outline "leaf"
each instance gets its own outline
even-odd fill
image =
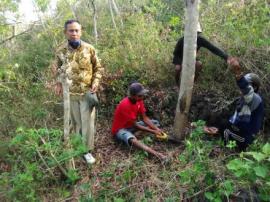
[[[214,199],[213,194],[210,192],[206,192],[205,195],[206,198],[211,201],[212,200]]]
[[[240,177],[246,174],[250,167],[250,165],[238,159],[233,159],[235,160],[231,160],[226,166],[229,170],[233,171],[233,174],[238,177]]]
[[[237,170],[242,167],[243,166],[241,166],[243,162],[242,161],[238,159],[233,159],[235,160],[231,160],[226,166],[229,170]]]
[[[224,187],[225,195],[228,196],[233,193],[234,190],[233,185],[233,181],[231,180],[227,180],[225,181],[224,181],[223,185]]]
[[[236,141],[232,141],[230,140],[228,144],[226,146],[227,148],[232,149],[236,147],[237,146]]]
[[[116,202],[124,202],[126,201],[122,198],[120,198],[114,197],[113,201]]]
[[[178,16],[175,16],[171,17],[171,18],[169,22],[169,25],[174,26],[175,26],[179,25],[180,21],[180,18]]]
[[[257,176],[264,178],[267,176],[268,170],[266,167],[262,166],[257,166],[253,168]]]
[[[268,143],[267,143],[263,146],[262,150],[264,154],[270,155],[270,144]]]
[[[257,160],[259,162],[263,160],[268,156],[264,154],[259,152],[247,152],[244,154],[247,154],[253,156],[253,158]]]

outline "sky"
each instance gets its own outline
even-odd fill
[[[34,21],[38,19],[38,17],[35,11],[35,6],[34,8],[33,0],[21,0],[19,6],[19,12],[21,16],[22,14],[22,20],[26,23],[30,23],[28,22]],[[56,6],[57,0],[51,0],[50,7],[50,8],[54,9]]]
[[[21,0],[20,4],[19,5],[19,13],[23,16],[22,18],[27,22],[29,22],[37,20],[37,17],[34,11],[34,7],[32,1],[33,0]]]

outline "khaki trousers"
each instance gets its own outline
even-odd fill
[[[96,109],[95,110],[96,103],[93,102],[97,100],[96,94],[92,94],[89,99],[89,95],[87,98],[87,94],[83,96],[71,96],[70,99],[71,121],[73,130],[76,134],[80,134],[82,136],[82,140],[83,142],[86,146],[88,150],[93,150],[94,148],[95,123]],[[92,103],[91,101],[91,97],[92,95],[94,100]]]

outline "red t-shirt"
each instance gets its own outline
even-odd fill
[[[111,131],[114,136],[120,129],[133,127],[134,126],[134,122],[136,121],[139,114],[142,114],[146,112],[146,111],[143,100],[139,101],[138,101],[134,104],[130,101],[128,97],[126,97],[119,103],[114,113],[114,117]]]

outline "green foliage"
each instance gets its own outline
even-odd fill
[[[28,129],[18,128],[16,132],[16,136],[12,139],[9,146],[11,151],[6,156],[5,161],[9,162],[12,165],[14,165],[9,173],[2,173],[0,177],[6,179],[1,182],[1,186],[7,189],[6,190],[8,199],[12,200],[35,201],[39,200],[40,193],[41,193],[40,189],[43,189],[49,186],[53,183],[59,184],[60,180],[58,176],[60,171],[58,166],[59,164],[64,167],[66,162],[73,157],[80,156],[88,150],[82,145],[81,138],[77,135],[72,135],[71,140],[72,150],[66,150],[62,142],[63,134],[60,130],[50,130],[43,128],[37,130],[35,129]],[[67,170],[67,183],[72,184],[81,178],[76,170]]]
[[[226,146],[227,148],[232,149],[236,148],[237,144],[236,145],[236,141],[234,141],[230,140],[228,144]]]
[[[40,201],[42,196],[54,195],[53,199],[57,200],[70,197],[71,193],[67,187],[77,182],[83,170],[67,170],[68,179],[62,180],[57,162],[64,166],[70,158],[79,156],[86,151],[78,136],[73,136],[71,141],[73,146],[70,150],[63,150],[62,133],[58,130],[48,130],[43,127],[58,128],[62,127],[62,103],[44,88],[49,80],[48,67],[53,57],[54,49],[64,40],[63,29],[64,20],[77,16],[83,26],[83,40],[93,44],[94,38],[93,34],[92,9],[89,1],[59,0],[54,15],[42,19],[42,25],[37,25],[28,33],[17,37],[1,46],[0,55],[0,127],[2,159],[10,166],[10,170],[0,173],[0,193],[7,193],[6,200],[19,201]],[[221,146],[222,154],[216,157],[211,156],[214,147],[223,143],[219,140],[208,140],[202,130],[205,123],[198,120],[197,127],[185,142],[185,148],[168,167],[162,167],[141,151],[131,151],[127,159],[115,160],[114,164],[102,167],[100,171],[91,170],[91,180],[80,187],[80,201],[180,201],[183,194],[187,200],[199,192],[208,201],[224,201],[241,188],[250,188],[259,192],[261,200],[269,200],[269,166],[270,145],[259,142],[251,146],[248,151],[239,155],[228,153],[234,151],[235,142],[230,142],[225,148]],[[182,36],[184,24],[184,1],[172,0],[154,0],[132,1],[118,0],[118,4],[124,25],[121,29],[119,17],[115,15],[117,30],[113,28],[107,1],[96,1],[98,16],[97,28],[99,35],[98,42],[94,45],[106,71],[102,84],[106,100],[102,100],[101,115],[107,110],[110,118],[114,107],[126,94],[129,83],[136,80],[141,82],[149,88],[157,89],[174,85],[173,77],[172,52],[178,38]],[[269,80],[267,76],[270,70],[268,49],[269,43],[269,6],[265,0],[246,0],[243,6],[234,0],[224,1],[204,0],[201,4],[201,14],[200,19],[205,36],[231,55],[240,56],[246,69],[260,74],[264,80]],[[199,58],[204,63],[204,69],[197,82],[201,89],[223,91],[229,99],[236,94],[234,79],[229,72],[225,70],[225,63],[207,51],[201,50]],[[1,41],[12,35],[12,28],[8,24],[3,12],[10,11],[17,15],[18,1],[2,0],[0,4],[0,35]],[[42,11],[48,10],[49,0],[36,0],[38,8]],[[156,145],[152,138],[147,137],[142,140],[149,146]],[[51,150],[55,156],[56,160],[49,155]],[[45,161],[39,157],[38,150]],[[50,174],[49,170],[53,171],[54,177]],[[152,181],[143,184],[144,180]],[[41,142],[42,137],[47,143]],[[50,169],[46,169],[45,162]],[[175,151],[175,146],[170,150]],[[28,130],[23,128],[33,128]]]
[[[243,152],[241,155],[243,157],[233,159],[227,163],[227,167],[237,179],[237,183],[245,185],[247,187],[252,185],[252,186],[257,188],[259,192],[259,196],[262,201],[268,201],[267,194],[269,197],[270,189],[270,171],[269,148],[269,143],[267,143],[262,146],[260,150],[258,151]]]
[[[129,83],[133,81],[139,81],[145,85],[154,84],[160,85],[161,81],[167,80],[167,76],[165,73],[169,68],[164,64],[169,63],[170,58],[167,53],[168,49],[168,44],[164,43],[164,39],[160,38],[160,30],[163,29],[160,24],[156,22],[150,17],[146,17],[140,14],[135,14],[125,19],[126,26],[130,26],[130,29],[127,29],[122,32],[112,35],[112,30],[107,30],[110,32],[103,34],[110,38],[110,42],[106,41],[106,44],[99,44],[103,47],[99,57],[102,58],[104,64],[106,64],[108,73],[115,76],[111,77],[106,86],[108,91],[107,96],[112,97],[115,104],[117,104],[123,97],[126,93]],[[156,77],[157,73],[160,77]],[[149,78],[151,78],[151,82],[149,82]]]
[[[185,144],[186,148],[179,156],[179,160],[185,163],[187,162],[187,167],[181,170],[179,174],[180,179],[180,183],[189,187],[188,196],[192,196],[196,192],[204,187],[213,187],[213,193],[209,192],[205,195],[210,201],[221,200],[225,190],[225,186],[220,186],[224,184],[228,185],[228,182],[219,183],[215,181],[218,175],[217,170],[213,169],[214,164],[213,159],[209,158],[209,154],[210,154],[214,144],[220,144],[216,141],[211,142],[205,141],[205,135],[203,131],[203,126],[204,128],[205,122],[203,121],[199,121],[195,123],[196,127],[193,131],[189,138],[186,139]],[[188,162],[192,162],[191,164]]]
[[[48,7],[48,6],[50,2],[50,0],[35,0],[35,2],[42,12],[45,12]]]
[[[259,191],[259,196],[262,201],[268,200],[266,196],[269,191],[270,170],[269,159],[269,143],[261,144],[257,147],[259,151],[247,151],[235,156],[234,158],[226,158],[226,162],[220,154],[217,158],[212,159],[210,155],[213,151],[213,145],[220,145],[220,141],[216,140],[210,142],[206,140],[203,131],[204,121],[199,121],[194,124],[197,126],[188,139],[187,137],[185,144],[186,148],[179,156],[179,161],[186,165],[186,169],[181,169],[178,174],[180,183],[185,186],[189,187],[188,191],[188,195],[191,196],[199,190],[206,189],[204,193],[205,198],[211,201],[224,201],[225,198],[230,198],[231,194],[235,193],[239,187],[244,188],[251,187]],[[230,149],[231,152],[235,146],[235,142],[231,142],[230,146],[223,147],[224,152],[226,152],[226,147]]]

